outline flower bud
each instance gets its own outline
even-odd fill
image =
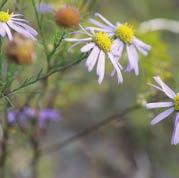
[[[67,28],[72,28],[78,26],[80,22],[80,14],[78,10],[79,9],[74,8],[76,7],[68,6],[67,5],[62,8],[56,11],[55,17],[56,21],[56,23],[60,26]]]

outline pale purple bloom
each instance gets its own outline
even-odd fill
[[[179,94],[177,94],[168,86],[161,80],[159,76],[157,76],[153,78],[158,84],[160,86],[158,86],[151,84],[150,85],[159,90],[163,92],[169,99],[169,101],[165,102],[161,102],[147,103],[146,105],[147,109],[163,108],[167,108],[167,109],[156,116],[151,122],[152,125],[154,125],[158,123],[166,118],[173,113],[176,112],[176,117],[174,126],[174,130],[172,136],[171,144],[173,144],[175,145],[179,143]]]
[[[16,123],[16,118],[17,112],[13,111],[9,111],[7,114],[7,117],[8,123],[13,124],[15,121]]]
[[[54,8],[53,8],[52,4],[48,3],[40,3],[40,4],[36,6],[38,7],[36,7],[38,12],[44,14],[48,13],[52,13]]]
[[[10,124],[19,123],[22,127],[26,127],[28,125],[29,121],[33,119],[37,119],[39,128],[45,128],[47,123],[50,121],[58,121],[62,119],[60,112],[54,109],[46,109],[39,111],[29,107],[26,107],[18,111],[14,110],[10,110],[7,114],[7,119]]]
[[[134,36],[134,32],[131,26],[128,24],[127,23],[123,24],[119,23],[119,22],[115,25],[98,13],[95,13],[96,17],[99,17],[102,22],[102,23],[94,19],[90,19],[90,22],[98,27],[88,27],[87,29],[95,31],[103,31],[109,33],[110,35],[111,36],[115,38],[113,46],[113,54],[115,55],[117,62],[121,58],[124,48],[126,48],[128,57],[128,65],[126,69],[127,72],[134,71],[136,75],[139,75],[139,69],[138,62],[139,64],[139,59],[138,55],[137,50],[141,52],[142,54],[146,56],[151,48],[152,47],[148,45],[143,42]],[[115,71],[113,71],[112,75],[116,74],[115,73]]]
[[[86,60],[86,67],[87,67],[89,72],[91,72],[94,68],[96,64],[97,67],[96,72],[98,76],[98,83],[101,84],[104,78],[105,72],[105,63],[106,55],[112,64],[117,75],[118,83],[122,83],[123,82],[123,78],[121,72],[122,67],[119,63],[115,58],[112,52],[113,42],[113,41],[107,33],[99,32],[95,33],[94,31],[89,31],[81,26],[81,31],[71,33],[73,34],[77,33],[78,34],[82,34],[87,35],[87,37],[82,39],[70,38],[66,38],[65,40],[69,42],[75,42],[75,43],[72,47],[76,46],[77,45],[85,43],[85,45],[81,48],[81,52],[83,53],[87,53],[89,54]]]
[[[42,110],[39,114],[38,118],[39,122],[39,126],[42,128],[44,128],[46,125],[48,121],[57,121],[61,120],[62,116],[61,115],[57,110],[53,109],[46,109]]]
[[[15,30],[14,31],[19,33],[24,36],[33,40],[36,40],[36,36],[39,34],[34,29],[27,24],[27,21],[22,18],[23,15],[21,14],[15,14],[11,13],[11,14],[8,12],[0,11],[0,36],[3,37],[7,36],[9,40],[12,40],[13,38],[11,30]]]

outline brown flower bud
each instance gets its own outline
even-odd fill
[[[19,64],[25,65],[32,64],[35,60],[35,49],[34,42],[32,40],[28,39],[22,35],[16,34],[15,33],[14,38],[12,41],[9,41],[6,47],[6,55],[8,58],[10,60]]]
[[[80,14],[78,10],[79,9],[74,8],[76,7],[68,6],[67,5],[62,8],[56,11],[55,17],[56,21],[56,23],[60,26],[67,28],[72,28],[78,26],[80,22]]]

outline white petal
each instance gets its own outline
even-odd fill
[[[16,25],[11,21],[10,20],[7,24],[14,30],[19,33],[27,37],[33,39],[31,40],[36,40],[36,38],[30,33],[23,28],[17,25]]]
[[[174,91],[168,86],[163,82],[159,76],[155,76],[157,77],[154,77],[154,80],[161,86],[163,91],[168,97],[172,99],[176,97],[176,95]]]
[[[95,27],[86,27],[86,29],[91,31],[95,31],[102,32],[100,31],[104,32],[109,33],[112,31],[109,29],[107,29]]]
[[[179,113],[177,113],[174,126],[174,130],[172,136],[171,144],[176,145],[179,143]]]
[[[6,34],[5,29],[3,27],[3,23],[0,23],[0,34],[3,38]]]
[[[169,109],[164,111],[158,115],[151,121],[151,125],[154,125],[158,123],[169,116],[173,111],[174,113],[174,108],[172,107],[173,108],[169,108]]]
[[[97,59],[99,55],[100,50],[99,49],[97,46],[95,46],[88,57],[86,63],[87,68],[88,66],[88,70],[89,72],[92,71],[96,63]]]
[[[118,60],[121,58],[124,47],[124,43],[118,39],[117,39],[115,40],[114,41],[112,47],[112,53],[117,59],[118,57]]]
[[[108,25],[113,28],[115,28],[115,27],[110,21],[105,18],[100,14],[99,13],[95,13],[95,16],[99,17],[100,19]]]
[[[91,50],[95,45],[92,41],[91,43],[89,43],[82,47],[81,50],[82,53],[85,53]]]
[[[23,27],[24,28],[30,33],[35,36],[38,35],[37,31],[33,29],[33,28],[26,24],[21,22],[15,22],[14,20],[14,23]]]
[[[153,84],[149,83],[147,84],[163,92],[162,88],[159,87]]]
[[[158,102],[154,103],[147,103],[146,106],[147,109],[159,108],[170,107],[174,105],[173,102]]]
[[[96,20],[91,18],[90,20],[89,18],[89,22],[90,22],[100,28],[105,29],[109,29],[109,27],[101,23]]]
[[[2,24],[4,28],[9,39],[10,40],[12,40],[13,39],[12,34],[8,26],[4,23],[5,24]]]
[[[112,55],[113,54],[108,53],[108,55],[110,59],[110,60],[114,67],[117,73],[118,83],[122,83],[123,81],[123,79],[121,71],[119,66]]]
[[[132,45],[127,45],[127,52],[130,65],[134,70],[136,75],[139,75],[139,71],[138,60],[138,55],[136,50],[134,46]]]
[[[86,38],[82,39],[70,38],[65,38],[64,40],[68,42],[88,42],[92,40],[92,38]]]
[[[99,76],[98,83],[101,84],[104,78],[105,72],[105,54],[101,49],[99,56],[97,67],[97,75]]]
[[[147,54],[148,56],[148,53],[151,48],[151,46],[146,44],[138,39],[136,37],[133,41],[134,44],[141,53],[146,56]]]

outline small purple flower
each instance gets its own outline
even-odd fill
[[[176,112],[176,117],[174,126],[174,130],[172,136],[171,144],[173,144],[175,145],[179,143],[179,96],[178,92],[177,94],[168,86],[161,80],[159,76],[157,76],[153,79],[160,85],[158,86],[151,84],[150,85],[159,90],[163,92],[170,100],[171,101],[165,102],[159,102],[151,103],[147,103],[146,106],[148,109],[163,108],[170,108],[166,110],[157,115],[151,122],[152,125],[154,125],[158,123],[166,118],[173,113]]]
[[[61,120],[62,116],[61,118],[61,115],[57,110],[53,109],[46,109],[42,110],[39,114],[39,118],[38,116],[39,122],[39,127],[44,128],[46,125],[48,121],[57,121]]]
[[[16,122],[16,120],[17,112],[13,111],[8,111],[7,116],[7,120],[9,124],[12,124]]]
[[[61,115],[57,110],[53,109],[45,109],[41,111],[39,111],[29,107],[26,107],[19,111],[14,111],[10,110],[7,115],[7,119],[10,124],[19,123],[22,127],[26,127],[29,121],[33,119],[37,119],[38,123],[38,126],[41,128],[45,128],[47,123],[47,122],[52,121],[57,121],[61,120],[62,116]]]
[[[36,7],[38,12],[44,14],[53,12],[53,8],[52,4],[48,3],[41,3]]]

